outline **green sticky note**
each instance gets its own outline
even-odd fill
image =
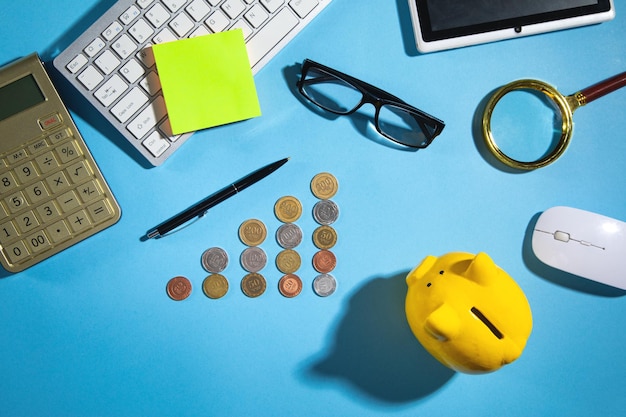
[[[261,116],[260,106],[241,28],[229,31],[159,44],[152,47],[171,127],[174,134],[184,133]]]

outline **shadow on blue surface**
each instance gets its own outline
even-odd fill
[[[388,278],[375,278],[369,281],[352,296],[345,313],[338,324],[334,338],[334,343],[323,358],[315,361],[308,371],[307,376],[317,379],[337,378],[350,384],[370,397],[392,404],[407,403],[421,399],[433,393],[443,386],[455,375],[454,371],[442,365],[427,352],[413,335],[407,323],[404,310],[406,290],[405,278],[408,271]]]

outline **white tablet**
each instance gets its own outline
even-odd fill
[[[454,48],[581,26],[598,23],[612,19],[615,15],[613,0],[408,0],[418,49],[421,53]]]

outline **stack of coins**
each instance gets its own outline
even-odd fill
[[[335,196],[338,190],[338,183],[336,178],[330,173],[324,172],[315,176],[311,182],[311,191],[319,200],[315,205],[313,209],[313,216],[316,222],[321,225],[313,232],[313,241],[315,245],[319,250],[313,257],[313,266],[316,271],[320,273],[313,281],[313,288],[316,294],[323,297],[331,295],[336,290],[337,284],[335,278],[330,273],[335,267],[337,261],[335,255],[330,250],[337,242],[337,234],[334,228],[330,226],[339,218],[339,209],[336,203],[330,199]]]
[[[257,219],[250,219],[243,222],[239,228],[239,236],[242,242],[249,247],[242,252],[240,259],[241,265],[248,273],[243,278],[241,282],[241,288],[244,294],[249,297],[254,298],[258,297],[265,292],[267,284],[264,276],[259,273],[266,265],[267,257],[264,251],[259,246],[265,239],[267,235],[267,230],[263,222]]]
[[[302,211],[302,205],[296,197],[290,196],[284,196],[277,200],[274,207],[274,212],[277,218],[283,223],[278,229],[276,233],[276,239],[278,243],[283,249],[276,257],[276,267],[284,274],[279,281],[278,285],[279,291],[283,296],[290,298],[297,296],[302,291],[302,282],[299,276],[295,274],[301,265],[301,258],[298,252],[294,249],[301,243],[303,234],[301,229],[295,222],[301,217]]]
[[[222,297],[227,293],[229,286],[227,279],[221,272],[227,267],[229,260],[228,256],[225,250],[219,247],[212,247],[204,251],[201,259],[203,268],[211,274],[204,279],[203,284],[203,291],[207,297],[214,299],[218,299]]]

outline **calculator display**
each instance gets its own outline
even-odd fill
[[[12,116],[38,104],[45,101],[45,97],[39,88],[35,79],[32,75],[28,75],[0,88],[0,121]]]

